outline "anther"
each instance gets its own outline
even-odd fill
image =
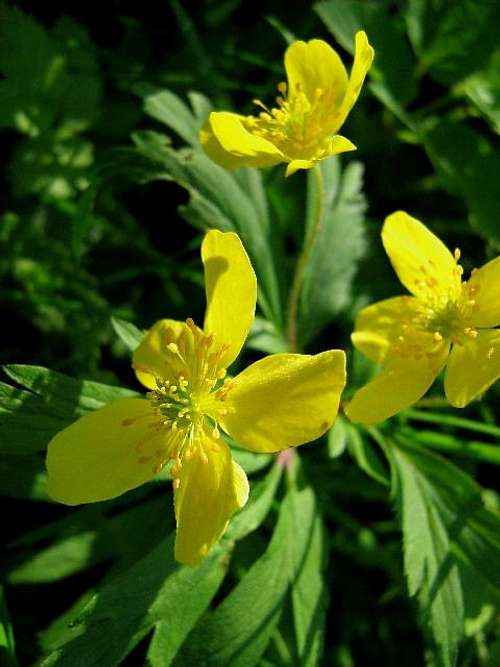
[[[438,341],[438,342],[443,340],[443,336],[437,331],[435,331],[433,335],[434,340]]]
[[[466,327],[464,330],[465,335],[466,335],[472,338],[477,338],[478,334],[477,330],[474,329],[470,327]]]
[[[461,252],[459,248],[458,247],[454,249],[454,253],[453,254],[455,262],[457,262],[459,261],[461,256]]]

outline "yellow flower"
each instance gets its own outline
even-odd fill
[[[151,479],[170,461],[172,466],[177,532],[175,554],[177,561],[196,566],[223,533],[231,515],[246,503],[249,483],[243,470],[232,458],[229,448],[219,434],[219,426],[246,449],[256,452],[275,452],[316,439],[326,431],[334,420],[345,381],[345,354],[335,349],[315,355],[277,354],[258,360],[233,378],[227,379],[225,370],[239,355],[253,320],[256,301],[256,277],[238,235],[213,230],[206,235],[202,245],[202,257],[205,272],[207,307],[203,330],[191,321],[160,320],[149,330],[133,355],[133,366],[140,381],[150,390],[146,397],[119,399],[83,417],[56,435],[49,444],[47,462],[49,495],[57,501],[71,505],[113,498]]]
[[[225,168],[232,169],[244,166],[253,167],[267,167],[283,162],[288,163],[286,175],[290,175],[299,169],[309,169],[318,161],[332,155],[357,149],[350,141],[337,133],[358,98],[365,76],[371,65],[374,53],[364,32],[360,30],[355,37],[355,54],[350,79],[337,53],[324,41],[316,39],[307,42],[297,41],[290,45],[285,54],[285,68],[289,84],[280,83],[278,87],[280,95],[276,98],[277,108],[268,109],[259,99],[254,102],[263,109],[258,116],[244,116],[229,112],[212,112],[200,134],[200,140],[209,157]]]
[[[354,345],[369,358],[383,365],[382,373],[356,393],[346,410],[349,417],[354,422],[374,423],[386,419],[414,403],[424,395],[445,365],[444,387],[447,399],[454,407],[463,407],[483,392],[500,377],[500,329],[494,327],[500,326],[500,256],[474,271],[467,282],[462,281],[463,270],[459,263],[460,252],[457,248],[453,255],[440,240],[421,223],[400,210],[387,217],[383,228],[382,238],[385,249],[400,280],[413,295],[390,298],[365,308],[358,314],[352,340]]]

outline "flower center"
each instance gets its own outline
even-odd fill
[[[287,84],[283,82],[278,85],[279,96],[275,99],[277,106],[270,109],[259,100],[253,102],[264,110],[257,117],[249,116],[244,120],[244,124],[250,132],[271,142],[281,150],[285,156],[291,159],[304,159],[319,158],[327,153],[326,141],[333,132],[332,119],[334,115],[334,102],[332,94],[319,88],[316,89],[312,100],[305,95],[298,82],[294,91],[287,94]]]
[[[396,336],[394,351],[404,357],[421,358],[425,356],[432,361],[442,348],[444,341],[462,346],[468,339],[477,337],[478,333],[472,323],[474,311],[477,309],[475,297],[479,287],[468,282],[461,282],[458,290],[455,294],[439,292],[436,288],[435,282],[431,284],[424,271],[421,294],[417,298],[417,306],[409,306],[407,318],[403,318],[403,322]],[[457,264],[457,272],[462,276],[463,271],[461,266]],[[461,253],[456,249],[455,256],[457,263]]]
[[[217,417],[225,412],[221,404],[231,383],[223,384],[226,372],[220,362],[229,344],[217,342],[213,334],[206,334],[196,326],[192,320],[188,319],[180,332],[176,333],[172,328],[166,328],[163,334],[160,351],[164,360],[163,376],[155,375],[156,387],[147,393],[156,419],[150,425],[154,434],[162,436],[162,446],[152,453],[147,451],[147,442],[140,443],[136,448],[139,463],[153,463],[153,472],[159,472],[169,460],[175,462],[170,472],[176,479],[181,470],[183,460],[199,455],[204,462],[208,460],[205,450],[210,441],[219,437]],[[174,487],[178,486],[179,480],[174,479]]]

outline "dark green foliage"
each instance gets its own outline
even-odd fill
[[[151,665],[264,667],[377,666],[496,667],[500,662],[500,534],[498,384],[461,414],[442,404],[439,384],[423,404],[376,428],[359,428],[340,416],[326,438],[282,456],[249,453],[230,441],[234,456],[250,477],[251,497],[204,562],[193,570],[173,561],[174,517],[168,471],[119,499],[71,509],[53,503],[46,493],[45,450],[53,435],[82,415],[115,399],[140,392],[129,358],[147,328],[163,316],[202,322],[205,304],[199,245],[208,228],[237,231],[245,244],[259,281],[258,313],[240,364],[287,349],[287,304],[298,251],[320,207],[323,222],[305,270],[297,324],[300,351],[312,353],[333,347],[348,348],[355,315],[364,304],[402,292],[379,242],[384,216],[400,208],[421,219],[452,248],[461,247],[467,271],[497,255],[500,244],[500,164],[498,154],[500,95],[499,3],[486,0],[455,2],[443,0],[322,0],[313,5],[274,0],[260,7],[235,0],[183,3],[173,0],[159,5],[103,4],[96,22],[80,7],[21,2],[0,6],[0,128],[2,135],[0,266],[4,375],[0,384],[0,488],[5,529],[0,596],[0,665],[82,666]],[[321,162],[325,196],[318,202],[312,173],[284,178],[284,169],[226,171],[211,162],[199,146],[198,133],[212,108],[252,113],[254,97],[272,106],[287,41],[319,37],[336,44],[349,70],[356,30],[365,29],[377,53],[367,86],[341,132],[358,146],[357,152]],[[346,399],[375,372],[374,366],[351,348]]]

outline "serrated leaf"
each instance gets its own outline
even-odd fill
[[[129,351],[133,352],[140,343],[145,333],[142,331],[132,323],[119,318],[112,317],[111,322],[114,330]]]
[[[137,150],[114,151],[100,170],[101,177],[136,179],[142,182],[154,180],[174,180],[189,192],[189,203],[179,208],[180,213],[190,224],[203,230],[215,228],[225,231],[235,231],[239,234],[257,272],[259,281],[259,302],[266,317],[281,328],[283,316],[283,299],[282,288],[276,267],[277,258],[282,257],[281,242],[274,227],[270,225],[260,173],[256,170],[240,170],[233,174],[216,165],[199,149],[173,149],[164,135],[149,130],[133,134]]]
[[[42,635],[42,642],[49,645],[51,652],[41,663],[44,667],[52,665],[73,667],[78,664],[111,666],[120,664],[123,659],[152,628],[158,628],[158,638],[153,640],[151,652],[165,667],[170,663],[189,631],[203,612],[218,589],[226,571],[227,561],[234,542],[258,527],[270,508],[281,473],[276,466],[262,483],[253,486],[250,499],[245,508],[234,517],[223,540],[214,547],[206,559],[196,568],[182,567],[173,560],[174,534],[163,540],[145,556],[104,584],[84,605],[77,604],[72,614],[65,614],[65,624],[48,628],[46,640]],[[155,513],[148,513],[154,519]]]
[[[264,555],[252,565],[241,581],[216,609],[203,617],[186,641],[176,663],[181,667],[191,665],[245,667],[256,665],[261,657],[280,618],[283,605],[292,582],[296,581],[305,562],[314,564],[318,548],[317,519],[313,490],[309,487],[289,491],[282,504],[277,524],[270,544]],[[302,584],[296,601],[300,606],[299,617],[303,619],[303,610],[317,593],[317,586],[313,588],[312,596],[301,595],[303,589]],[[303,646],[304,650],[317,651],[316,635],[311,646]],[[313,553],[309,562],[308,555],[311,546],[311,537],[315,533]],[[309,617],[312,629],[316,633],[318,619]]]
[[[249,502],[245,509],[233,518],[226,533],[223,538],[221,544],[222,548],[232,545],[235,540],[241,539],[257,528],[262,522],[269,511],[281,476],[281,467],[275,465],[266,478],[259,483],[252,485]],[[172,627],[172,619],[167,616],[157,624],[148,652],[148,659],[153,667],[167,667],[172,661],[190,629],[194,623],[191,616],[189,622],[185,622],[179,627]]]
[[[223,559],[226,553],[217,546],[198,568],[180,567],[173,559],[173,534],[127,571],[110,582],[97,592],[79,615],[70,624],[73,638],[44,659],[41,664],[45,667],[52,665],[72,667],[76,664],[113,666],[118,664],[163,616],[177,620],[193,614],[195,618],[203,611],[218,588],[224,576]]]
[[[299,311],[299,337],[303,345],[310,340],[337,315],[352,304],[353,299],[352,288],[358,265],[365,253],[367,248],[364,230],[364,213],[367,205],[362,192],[363,166],[358,162],[351,163],[342,171],[339,158],[332,158],[321,162],[320,166],[323,182],[322,223],[304,272],[304,279]],[[313,225],[318,204],[313,173],[309,174],[306,229],[310,230]]]
[[[458,644],[464,633],[465,602],[464,591],[466,586],[469,600],[474,593],[471,589],[475,582],[481,595],[485,581],[498,588],[500,581],[500,518],[483,507],[479,488],[470,477],[451,464],[421,447],[414,447],[409,443],[398,442],[388,449],[393,469],[393,489],[403,527],[405,569],[410,594],[417,596],[443,661],[448,665],[454,664]],[[465,576],[461,563],[474,570],[476,577]]]

